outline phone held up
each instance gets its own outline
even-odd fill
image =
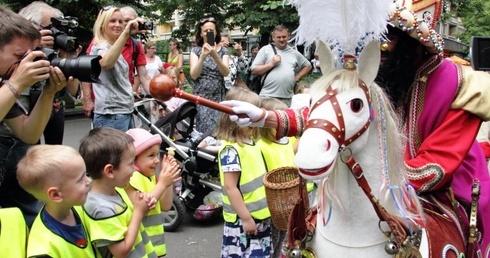
[[[215,44],[215,38],[214,33],[211,29],[209,32],[208,30],[206,35],[207,37],[207,43],[212,46],[216,45]]]

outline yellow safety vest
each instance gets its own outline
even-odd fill
[[[268,171],[278,168],[288,166],[295,166],[294,161],[295,154],[293,149],[294,143],[297,138],[293,137],[288,137],[288,143],[283,144],[275,142],[266,141],[262,139],[258,140],[258,145],[260,146]],[[307,191],[310,192],[314,189],[314,182],[307,182]]]
[[[242,171],[240,173],[239,188],[246,206],[252,217],[259,220],[270,218],[270,212],[267,205],[265,190],[263,183],[263,178],[266,172],[266,168],[262,156],[260,149],[257,145],[245,144],[241,146],[236,143],[227,142],[225,141],[222,148],[219,150],[219,158],[224,148],[231,146],[237,151]],[[219,161],[220,179],[222,187],[223,207],[223,212],[224,220],[231,223],[236,223],[238,216],[232,207],[229,198],[226,193],[224,185],[224,175],[221,164],[221,157]]]
[[[164,236],[164,218],[161,209],[160,202],[157,202],[155,208],[149,211],[147,215],[143,218],[142,223],[151,241],[158,256],[162,256],[166,255],[166,246]],[[156,185],[156,176],[154,175],[149,178],[144,175],[139,171],[135,171],[132,176],[130,180],[130,185],[134,188],[142,192],[149,193],[153,190]]]
[[[120,213],[110,217],[104,218],[93,218],[84,210],[85,221],[88,221],[87,226],[92,242],[103,241],[117,242],[123,240],[126,234],[132,215],[133,206],[129,198],[124,189],[116,188],[116,192],[120,195],[123,201],[126,205],[126,208]],[[138,258],[142,258],[151,257],[156,258],[157,256],[150,240],[142,224],[140,224],[139,233],[136,237],[135,242],[131,251],[127,257]]]
[[[23,258],[26,257],[28,229],[23,215],[19,208],[0,208],[0,252],[2,256],[7,257]]]
[[[96,257],[100,257],[92,245],[86,227],[83,223],[83,211],[81,207],[77,206],[73,208],[74,215],[80,218],[86,239],[86,243],[79,243],[79,245],[69,242],[62,237],[54,233],[51,229],[47,228],[41,217],[41,211],[36,218],[30,231],[27,250],[27,257],[36,257],[42,255],[48,255],[51,257],[66,257],[68,253],[72,257],[85,257],[89,258]]]

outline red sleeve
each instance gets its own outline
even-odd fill
[[[276,115],[277,121],[276,134],[276,138],[279,139],[285,136],[291,137],[294,136],[300,137],[304,130],[304,126],[306,122],[309,110],[309,108],[302,108],[300,109],[293,109],[279,110],[275,110],[274,113]]]
[[[484,153],[486,158],[489,159],[490,157],[490,143],[486,141],[484,142],[479,142],[480,146],[482,149]]]
[[[143,46],[141,42],[139,40],[138,42],[139,52],[135,62],[136,66],[146,65],[147,63],[145,54]]]
[[[405,160],[408,171],[408,176],[410,181],[417,191],[435,190],[443,186],[451,179],[454,172],[460,165],[474,142],[481,123],[481,119],[474,115],[463,110],[450,110],[439,127],[426,138],[418,149],[414,158],[408,158],[408,153]]]

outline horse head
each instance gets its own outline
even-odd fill
[[[331,51],[324,43],[320,41],[319,48],[320,65],[324,75],[313,84],[310,91],[311,99],[308,117],[304,132],[301,138],[295,160],[296,165],[300,168],[300,172],[305,179],[316,179],[324,177],[331,172],[340,153],[347,148],[353,154],[366,144],[368,135],[364,133],[368,128],[372,119],[370,110],[371,104],[369,89],[375,78],[379,67],[380,54],[378,44],[372,41],[362,52],[356,65],[355,57],[349,56],[344,58],[343,69],[339,70],[335,69],[334,58]]]

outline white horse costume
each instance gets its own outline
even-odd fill
[[[398,131],[396,118],[381,88],[374,83],[380,60],[378,44],[372,43],[363,51],[359,59],[357,71],[335,70],[332,54],[325,44],[319,43],[320,61],[325,75],[312,85],[310,93],[312,97],[306,129],[301,138],[295,160],[296,165],[300,168],[300,173],[304,178],[316,180],[319,184],[319,192],[317,201],[318,215],[316,221],[316,228],[312,240],[306,244],[320,257],[392,257],[385,250],[386,245],[390,248],[390,237],[385,235],[381,230],[390,232],[386,225],[378,226],[379,217],[346,164],[340,161],[352,155],[363,170],[363,174],[370,186],[373,194],[387,210],[413,226],[413,234],[420,229],[415,225],[422,221],[420,204],[413,191],[406,183],[403,171],[401,136]],[[325,91],[329,88],[335,92],[335,99],[321,100],[326,95],[332,95]],[[335,134],[344,130],[346,143],[339,141],[340,134]],[[324,131],[321,126],[332,127]],[[312,125],[322,122],[323,126]]]

